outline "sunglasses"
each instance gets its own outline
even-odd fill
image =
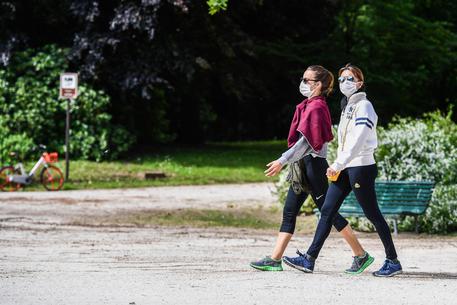
[[[351,82],[355,82],[355,78],[352,76],[345,77],[341,76],[338,79],[339,83],[342,83],[346,81],[346,80]]]
[[[313,82],[319,81],[314,79],[309,79],[301,77],[300,80],[300,82],[304,82],[306,84],[311,81],[315,81]]]

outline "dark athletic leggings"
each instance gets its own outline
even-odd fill
[[[304,157],[307,179],[311,187],[311,195],[314,201],[320,210],[324,203],[325,197],[328,187],[328,181],[326,176],[326,172],[328,165],[326,159],[318,157],[315,158],[310,155]],[[290,186],[283,211],[283,220],[280,228],[280,232],[290,233],[293,234],[295,229],[296,219],[301,207],[309,194],[305,193],[298,194],[297,196]],[[348,224],[347,220],[337,213],[336,216],[332,223],[339,232]]]
[[[344,200],[352,190],[365,215],[374,226],[384,246],[387,259],[396,259],[397,255],[389,228],[379,208],[376,197],[375,186],[375,179],[377,175],[377,168],[375,164],[372,165],[355,167],[348,168],[342,171],[337,181],[330,184],[326,196],[326,198],[321,210],[321,215],[312,244],[306,253],[315,258],[317,258],[322,247],[331,230],[333,220],[336,216],[339,209]]]

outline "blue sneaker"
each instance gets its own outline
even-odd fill
[[[297,269],[306,273],[312,273],[313,271],[315,262],[314,261],[310,256],[306,254],[302,254],[301,252],[297,250],[298,257],[289,257],[285,256],[282,258],[285,264],[289,265],[289,266]]]
[[[384,265],[377,271],[373,273],[374,276],[381,277],[391,277],[402,273],[402,267],[399,261],[394,262],[393,260],[387,259],[386,258]]]

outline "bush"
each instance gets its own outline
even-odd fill
[[[376,157],[379,170],[379,177],[382,179],[393,180],[432,180],[440,184],[449,185],[457,182],[457,124],[451,120],[452,110],[447,115],[443,115],[439,112],[435,112],[424,115],[423,119],[401,118],[397,118],[390,124],[386,130],[380,129],[378,133],[379,142],[379,146],[376,152]]]
[[[425,215],[419,218],[420,230],[424,232],[445,234],[455,232],[457,231],[457,185],[437,185],[434,191],[430,205],[426,211]],[[415,226],[414,218],[410,216],[406,216],[399,224],[399,229],[411,231]]]
[[[33,145],[33,141],[24,133],[18,134],[12,134],[11,132],[4,123],[2,118],[0,115],[0,167],[11,162],[12,161],[9,154],[11,152],[16,152],[19,158],[25,158],[30,149]]]
[[[7,68],[0,68],[0,119],[5,130],[3,132],[7,138],[2,140],[10,146],[0,146],[0,155],[4,156],[10,150],[12,143],[17,143],[16,147],[25,150],[39,144],[46,144],[50,150],[64,151],[66,101],[58,99],[59,74],[67,70],[66,54],[67,50],[61,49],[53,45],[49,45],[39,50],[30,49],[15,54]],[[102,91],[95,90],[82,83],[79,87],[79,95],[72,105],[71,116],[71,157],[76,158],[100,160],[105,157],[104,151],[109,149],[111,153],[108,157],[114,158],[129,148],[133,141],[131,136],[121,127],[111,125],[111,116],[106,112],[110,102],[109,97]]]

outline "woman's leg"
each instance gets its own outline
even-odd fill
[[[271,256],[271,258],[277,260],[281,259],[288,244],[293,234],[291,233],[279,232],[273,252]]]
[[[321,210],[321,216],[314,237],[313,241],[307,252],[308,255],[315,259],[317,258],[322,247],[331,230],[332,225],[339,209],[344,200],[350,192],[351,188],[349,182],[349,178],[346,170],[343,170],[340,174],[339,179],[335,182],[331,183],[326,194],[324,203]]]
[[[295,230],[297,216],[304,202],[308,195],[307,193],[302,193],[298,195],[294,193],[292,187],[290,187],[287,195],[286,200],[283,211],[283,217],[282,222],[278,236],[271,258],[276,259],[280,259],[282,256]]]
[[[379,208],[376,197],[375,186],[375,179],[377,175],[377,170],[376,165],[371,165],[369,166],[364,166],[349,168],[348,170],[350,183],[355,195],[367,218],[374,226],[384,246],[387,258],[393,260],[397,259],[397,255],[390,230]]]
[[[288,265],[292,267],[307,273],[313,272],[314,268],[314,262],[318,255],[324,243],[330,232],[339,208],[341,205],[344,199],[349,193],[351,189],[348,176],[346,171],[341,171],[338,181],[331,183],[326,194],[324,203],[321,210],[321,216],[311,245],[306,254],[303,254],[297,251],[298,257],[283,257],[283,261]]]
[[[328,164],[325,158],[314,158],[308,155],[305,159],[307,178],[311,187],[312,191],[311,195],[319,210],[321,210],[325,200],[325,195],[328,189],[328,180],[326,176],[326,172]],[[354,256],[363,256],[365,252],[355,235],[347,221],[344,217],[337,213],[333,223],[334,227],[338,230],[351,248],[353,252]]]
[[[348,224],[344,229],[340,231],[340,233],[351,248],[354,255],[355,256],[361,257],[361,256],[365,255],[365,251],[356,236],[350,225]]]

